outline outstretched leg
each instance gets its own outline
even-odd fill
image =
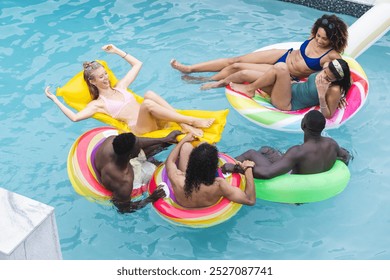
[[[186,132],[191,132],[198,137],[203,136],[203,131],[199,128],[207,128],[211,126],[215,119],[207,119],[199,118],[188,116],[183,115],[179,113],[170,105],[162,98],[153,92],[148,92],[145,96],[143,103],[141,105],[136,126],[137,133],[141,134],[158,129],[157,120],[178,122]]]
[[[279,109],[284,110],[291,110],[291,80],[289,72],[287,67],[285,63],[277,63],[253,83],[246,85],[233,83],[229,83],[232,89],[243,93],[252,98],[255,94],[256,90],[260,88],[260,89],[264,90],[271,95],[271,101],[273,105]]]
[[[242,70],[240,71],[235,73],[221,80],[215,82],[207,83],[201,86],[202,91],[203,90],[207,90],[213,88],[223,87],[229,84],[230,82],[239,83],[249,82],[250,83],[256,81],[256,79],[260,77],[260,76],[264,73],[253,70]]]
[[[217,72],[228,66],[233,63],[235,58],[220,58],[222,59],[218,59],[204,62],[198,64],[190,65],[186,65],[182,64],[175,59],[172,59],[170,63],[172,67],[173,68],[180,71],[185,74],[187,74],[197,72]]]
[[[248,63],[235,63],[233,64],[228,66],[222,69],[221,71],[214,75],[208,79],[218,81],[227,78],[233,74],[240,72],[244,70],[253,70],[255,74],[255,72],[263,73],[269,70],[272,66],[273,65],[268,64]],[[253,79],[253,81],[257,79],[259,75]],[[232,80],[230,81],[234,82],[236,81]],[[239,81],[236,82],[239,83]]]
[[[216,72],[220,71],[224,68],[235,63],[245,63],[268,64],[273,65],[287,50],[275,49],[271,50],[261,51],[249,53],[241,56],[229,58],[222,58],[199,63],[191,65],[184,65],[179,62],[175,59],[172,59],[170,63],[173,68],[187,74],[197,72]]]

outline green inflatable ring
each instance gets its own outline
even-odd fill
[[[304,203],[321,201],[334,196],[342,192],[349,182],[350,174],[348,167],[342,161],[337,160],[332,168],[328,171],[316,174],[301,175],[299,174],[286,174],[270,179],[255,179],[256,195],[257,198],[269,201],[285,203]]]

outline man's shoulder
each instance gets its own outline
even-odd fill
[[[292,146],[286,151],[285,155],[292,155],[303,151],[307,148],[305,148],[305,143],[303,143],[301,144]]]
[[[338,146],[338,144],[336,140],[330,137],[322,137],[322,139],[323,141],[332,145]]]

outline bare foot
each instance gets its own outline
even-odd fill
[[[230,86],[233,90],[246,95],[249,97],[253,98],[255,94],[255,90],[250,89],[248,85],[241,84],[237,84],[232,82],[231,81]]]
[[[192,123],[193,126],[199,128],[207,128],[209,127],[214,123],[215,119],[211,118],[213,119],[206,119],[198,118],[194,118],[194,121]]]
[[[181,123],[180,125],[185,133],[191,133],[195,136],[198,137],[202,137],[204,133],[203,130],[199,129],[187,124]]]
[[[223,80],[219,80],[219,81],[208,83],[207,83],[203,85],[202,85],[200,89],[203,90],[207,90],[213,88],[223,87],[227,85],[227,83]]]
[[[172,59],[170,62],[171,67],[182,72],[183,73],[191,73],[191,72],[188,66],[182,64],[177,61],[175,60],[177,59]]]
[[[184,75],[182,75],[182,80],[186,80],[184,81],[195,84],[201,83],[209,81],[211,81],[210,77],[195,76],[191,76],[186,74]]]

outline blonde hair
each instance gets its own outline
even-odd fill
[[[94,74],[95,70],[101,67],[103,67],[103,65],[96,61],[92,61],[90,62],[84,62],[83,65],[83,73],[84,79],[86,82],[92,99],[95,100],[99,97],[99,91],[97,87],[91,83],[91,80],[94,80],[95,78]]]

